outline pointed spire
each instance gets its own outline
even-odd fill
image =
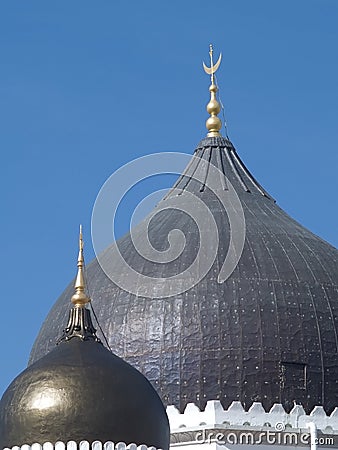
[[[68,341],[75,337],[79,338],[84,341],[89,340],[93,340],[99,343],[101,343],[100,339],[96,336],[96,330],[92,323],[90,310],[85,307],[91,301],[85,292],[84,266],[83,245],[82,227],[80,224],[79,241],[79,250],[77,264],[78,269],[74,287],[75,287],[75,294],[72,296],[71,301],[74,305],[69,312],[69,317],[67,325],[63,332],[62,337],[58,340],[57,344]]]
[[[222,126],[222,122],[217,116],[221,109],[220,105],[216,97],[216,93],[218,90],[217,86],[215,83],[215,77],[214,75],[218,68],[221,62],[222,55],[221,53],[215,65],[213,62],[213,48],[211,43],[209,52],[210,58],[210,67],[207,67],[203,61],[203,68],[206,73],[211,75],[211,84],[209,88],[210,93],[211,97],[206,109],[210,116],[206,122],[206,127],[209,131],[207,135],[209,137],[222,136],[219,132]]]
[[[75,294],[72,296],[71,301],[74,305],[78,307],[82,307],[86,304],[90,302],[89,297],[85,293],[84,269],[83,243],[82,226],[80,224],[79,241],[79,250],[77,264],[78,269],[74,287],[75,287]]]

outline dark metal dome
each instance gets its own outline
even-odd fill
[[[14,380],[5,393],[0,403],[0,448],[19,446],[36,443],[73,441],[80,443],[83,439],[92,442],[96,440],[142,444],[163,449],[169,449],[169,423],[163,404],[153,387],[141,373],[105,348],[93,335],[83,340],[78,336],[81,328],[87,336],[92,327],[88,310],[75,307],[72,311],[66,338],[48,354],[30,366]],[[77,320],[79,325],[72,326],[71,322]],[[81,319],[78,313],[87,313]],[[87,325],[80,327],[80,322]]]
[[[138,368],[154,385],[165,404],[174,404],[181,410],[190,401],[203,408],[207,400],[219,399],[226,408],[233,400],[240,400],[247,409],[254,401],[261,401],[266,409],[280,401],[288,411],[296,401],[309,411],[316,405],[322,405],[329,413],[338,403],[338,251],[303,227],[281,210],[247,170],[230,142],[226,138],[217,137],[203,139],[194,153],[201,159],[192,161],[175,186],[182,190],[182,196],[192,193],[208,207],[215,219],[219,235],[219,244],[215,260],[206,276],[188,291],[173,297],[153,299],[131,294],[121,289],[108,279],[95,259],[87,268],[98,317],[114,351]],[[153,246],[160,251],[168,249],[168,233],[174,229],[183,230],[187,245],[180,256],[169,264],[151,263],[137,254],[129,234],[117,242],[126,261],[139,272],[157,277],[167,277],[183,272],[193,262],[199,243],[199,231],[208,225],[197,224],[184,212],[170,208],[161,211],[149,222],[148,235]],[[208,187],[211,182],[226,191],[231,183],[237,193],[244,211],[246,230],[244,250],[236,268],[224,283],[217,278],[229,248],[230,230],[229,219],[213,192]],[[31,353],[31,364],[51,349],[60,330],[55,325],[63,322],[72,288],[70,284],[52,308],[41,329]],[[222,174],[211,180],[207,162],[211,162]],[[164,205],[176,195],[173,191],[159,205]],[[193,179],[195,173],[200,173],[201,183]],[[113,271],[123,270],[112,261]]]

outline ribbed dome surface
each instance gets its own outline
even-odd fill
[[[83,439],[92,442],[96,440],[142,444],[163,449],[169,449],[169,424],[164,407],[154,389],[142,374],[98,343],[91,340],[83,341],[75,337],[69,341],[62,343],[44,357],[30,366],[14,380],[5,393],[0,403],[0,448],[36,443],[73,441],[80,443]]]
[[[316,405],[323,405],[328,412],[338,405],[338,251],[295,221],[279,208],[243,165],[231,143],[223,138],[205,138],[199,145],[194,154],[202,159],[192,161],[175,186],[182,190],[181,196],[191,193],[207,205],[216,222],[219,235],[219,243],[215,260],[206,276],[188,291],[173,297],[158,299],[145,298],[124,291],[111,282],[94,259],[87,269],[93,298],[100,322],[107,335],[114,352],[136,366],[154,385],[165,404],[173,404],[182,410],[189,401],[203,407],[207,400],[220,399],[226,408],[233,400],[240,400],[247,409],[254,401],[261,401],[266,408],[279,401],[289,410],[295,402],[301,403],[308,412]],[[169,208],[159,212],[150,222],[148,232],[149,239],[156,250],[163,251],[168,248],[168,233],[178,228],[185,234],[186,244],[181,256],[168,264],[150,262],[137,255],[129,234],[117,242],[125,260],[139,272],[156,277],[173,276],[187,269],[196,256],[201,231],[207,233],[207,223],[197,224],[184,212]],[[207,187],[211,184],[216,185],[220,191],[229,189],[230,184],[234,187],[244,210],[246,229],[244,249],[237,267],[225,282],[219,282],[218,275],[228,252],[230,231],[229,220],[216,195]],[[52,347],[61,330],[54,324],[62,324],[67,311],[68,300],[72,289],[71,284],[54,305],[42,327],[31,353],[31,362],[36,361]],[[206,162],[210,162],[221,171],[216,177],[208,168]],[[158,206],[163,206],[177,195],[173,190]],[[122,270],[118,265],[112,262],[114,271]],[[201,181],[193,180],[197,173]]]

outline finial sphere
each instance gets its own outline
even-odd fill
[[[221,129],[222,125],[222,123],[220,119],[216,116],[212,116],[208,118],[206,122],[206,127],[208,130],[209,131],[207,135],[209,137],[213,137],[220,136],[219,130]]]
[[[213,112],[216,116],[220,111],[220,105],[218,101],[216,100],[210,100],[210,101],[207,105],[207,112],[211,115],[213,115]]]

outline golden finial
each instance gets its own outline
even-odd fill
[[[210,137],[220,136],[219,130],[221,129],[222,123],[220,119],[216,116],[219,114],[221,108],[219,103],[216,98],[216,93],[218,89],[215,83],[215,77],[214,75],[218,68],[221,62],[222,55],[221,53],[216,63],[217,64],[213,64],[213,48],[211,43],[209,52],[210,58],[210,68],[206,66],[203,61],[203,67],[206,73],[211,75],[211,84],[209,89],[211,96],[209,103],[207,105],[207,111],[210,115],[206,122],[206,126],[209,132],[208,132],[207,136]]]
[[[72,303],[77,307],[82,307],[90,301],[89,297],[85,293],[85,289],[84,272],[84,267],[83,244],[82,225],[80,225],[79,240],[79,250],[77,264],[78,269],[74,287],[75,287],[75,293],[71,299]]]

